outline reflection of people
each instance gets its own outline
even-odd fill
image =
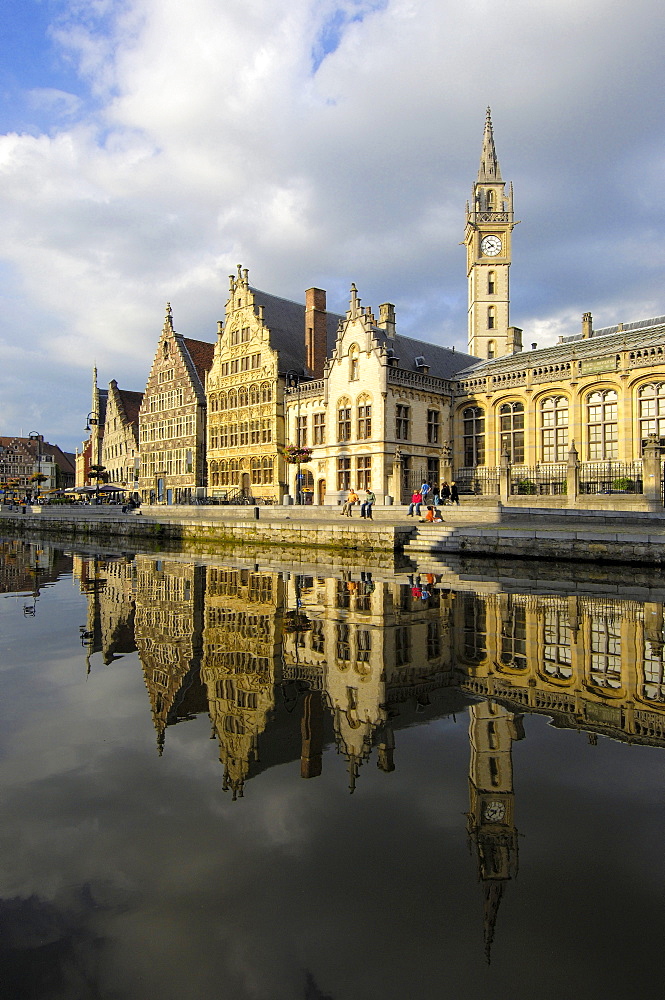
[[[354,504],[358,501],[358,497],[354,490],[350,489],[345,502],[342,509],[342,514],[351,517],[352,515],[352,508]]]
[[[368,519],[372,519],[372,507],[376,500],[375,494],[368,488],[366,491],[366,497],[360,507],[360,516]]]
[[[417,490],[412,495],[411,502],[409,505],[407,516],[413,516],[414,513],[419,516],[420,514],[420,510],[423,499],[421,492]]]
[[[458,489],[456,483],[452,481],[451,486],[451,491],[450,495],[451,503],[460,504]]]

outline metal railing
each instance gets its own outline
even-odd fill
[[[579,469],[579,494],[610,494],[614,493],[629,494],[643,494],[643,473],[641,460],[631,463],[613,462],[581,463]]]
[[[453,478],[457,485],[460,494],[486,495],[499,495],[499,469],[490,467],[478,467],[476,468],[463,468],[455,470]]]
[[[562,463],[554,464],[540,464],[532,467],[520,466],[512,466],[510,472],[510,495],[565,495],[567,491],[567,465]]]

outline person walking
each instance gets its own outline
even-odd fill
[[[343,506],[341,514],[344,516],[352,517],[352,508],[358,500],[358,496],[353,489],[350,489],[346,500]]]
[[[460,503],[458,489],[456,483],[452,481],[450,488],[450,502],[459,505]]]
[[[420,511],[423,498],[420,491],[416,490],[412,495],[411,501],[409,505],[407,516],[413,516],[415,511],[416,516],[420,516]]]
[[[368,488],[366,491],[366,496],[360,507],[360,516],[367,519],[372,519],[372,507],[376,501],[375,494]]]
[[[420,492],[422,497],[422,502],[427,502],[430,498],[429,496],[431,487],[427,481],[423,481],[420,488]]]
[[[441,484],[440,493],[441,501],[442,505],[446,505],[450,502],[451,494],[451,490],[450,486],[447,481],[444,480]]]

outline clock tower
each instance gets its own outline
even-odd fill
[[[511,234],[516,223],[514,219],[512,183],[507,194],[495,150],[491,113],[488,107],[478,177],[473,187],[471,204],[467,203],[464,241],[467,251],[468,301],[468,350],[470,354],[485,359],[511,354],[521,350],[521,330],[509,326],[509,273],[511,258]]]

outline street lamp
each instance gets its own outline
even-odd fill
[[[47,478],[42,476],[41,471],[41,437],[38,432],[29,432],[28,439],[36,444],[37,452],[37,457],[38,467],[36,476],[32,481],[36,483],[37,495],[39,495],[39,491],[41,487],[41,483]]]
[[[295,443],[298,448],[302,447],[302,443],[300,439],[300,374],[294,370],[289,370],[286,374],[286,384],[287,388],[296,390],[297,402],[297,408]],[[300,461],[299,456],[296,462],[296,504],[302,504]]]

